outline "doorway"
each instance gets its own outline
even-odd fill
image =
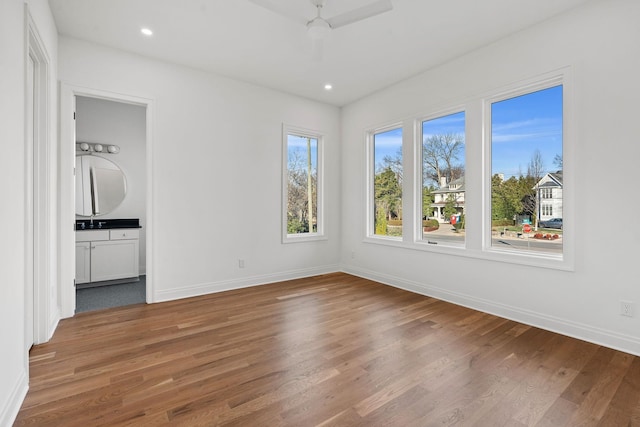
[[[144,254],[146,258],[141,263],[146,280],[145,299],[147,303],[153,302],[154,291],[152,251],[153,223],[152,219],[153,193],[151,178],[152,172],[152,158],[153,100],[146,98],[79,86],[75,86],[62,82],[60,86],[60,155],[59,168],[60,172],[59,191],[59,231],[58,294],[60,298],[61,318],[74,317],[76,309],[76,234],[75,230],[76,218],[75,188],[76,144],[76,102],[79,97],[109,101],[141,107],[145,109],[145,143],[143,148],[145,163],[145,189],[141,197],[144,201],[145,207],[144,242],[145,246]]]
[[[120,229],[111,227],[133,219],[141,228],[127,228],[126,234],[135,234],[135,239],[129,240],[87,242],[76,238],[76,268],[75,313],[146,302],[146,181],[147,175],[146,158],[147,106],[128,102],[91,96],[75,95],[76,196],[76,234],[102,235],[107,229],[112,236]],[[127,268],[123,278],[105,281],[105,269],[113,268],[120,261]],[[90,160],[92,171],[103,171],[109,175],[85,174],[81,165]],[[85,200],[83,196],[83,182],[88,179],[92,185]],[[78,226],[88,222],[87,227],[108,227],[104,230],[80,230]],[[137,260],[123,259],[122,250],[129,254],[135,250]],[[107,243],[117,243],[123,247],[119,251]],[[108,164],[109,169],[94,167],[98,163]],[[114,185],[118,186],[119,196],[114,200]],[[130,273],[131,265],[137,271]],[[99,261],[101,256],[106,262]]]
[[[51,244],[55,241],[52,231],[52,182],[50,124],[50,60],[27,6],[25,4],[27,20],[27,44],[25,78],[25,243],[25,347],[28,351],[33,345],[47,341],[53,332],[57,316],[51,284],[51,277],[53,269]]]

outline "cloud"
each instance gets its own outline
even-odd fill
[[[492,127],[492,143],[503,143],[523,141],[536,141],[553,139],[561,142],[562,132],[562,127],[561,120],[557,119],[533,119],[506,123],[494,124]]]

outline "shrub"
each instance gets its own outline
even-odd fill
[[[287,233],[289,234],[293,234],[304,233],[308,232],[308,223],[305,221],[301,221],[297,218],[289,218],[287,225]]]
[[[439,228],[439,224],[438,220],[434,219],[431,219],[427,220],[423,220],[422,223],[423,227],[433,228],[437,229]]]
[[[431,232],[439,229],[439,225],[440,225],[438,221],[434,219],[430,219],[432,220],[423,220],[422,222],[423,228],[423,232]]]
[[[387,235],[387,218],[385,212],[382,210],[378,210],[376,217],[375,224],[375,234],[380,235]]]
[[[387,221],[387,225],[392,226],[402,226],[402,220],[395,219],[393,220],[389,220]]]
[[[506,227],[515,225],[513,220],[506,219],[502,219],[500,220],[492,220],[492,227]]]
[[[465,217],[464,215],[460,215],[460,220],[453,225],[454,229],[455,227],[456,232],[460,230],[464,230],[465,228]]]

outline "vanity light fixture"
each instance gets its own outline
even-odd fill
[[[91,153],[93,152],[100,153],[104,153],[106,152],[112,154],[116,154],[120,152],[120,147],[116,145],[111,144],[106,146],[102,144],[96,143],[76,142],[76,150],[78,151]]]

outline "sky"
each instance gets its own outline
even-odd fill
[[[297,152],[299,157],[303,162],[303,166],[306,168],[307,162],[307,139],[308,138],[290,134],[287,137],[287,148],[288,152],[287,155],[288,159],[292,158],[295,152]],[[311,155],[312,167],[315,171],[317,168],[317,159],[318,149],[317,151],[318,140],[315,138],[311,138]]]
[[[544,172],[554,172],[558,169],[554,162],[555,155],[562,155],[562,85],[493,103],[491,107],[491,131],[492,153],[491,166],[492,174],[501,173],[507,178],[524,174],[536,150],[539,150],[543,160]],[[464,135],[464,111],[423,122],[423,137],[427,138],[434,134],[458,133]],[[395,129],[375,135],[375,162],[378,166],[385,155],[396,156],[402,146],[402,129]],[[459,158],[459,163],[464,163],[464,151]]]
[[[553,160],[556,155],[562,156],[562,85],[549,88],[492,104],[492,174],[503,173],[506,178],[526,173],[529,164],[536,149],[540,151],[543,160],[544,172],[554,172],[558,169]]]

